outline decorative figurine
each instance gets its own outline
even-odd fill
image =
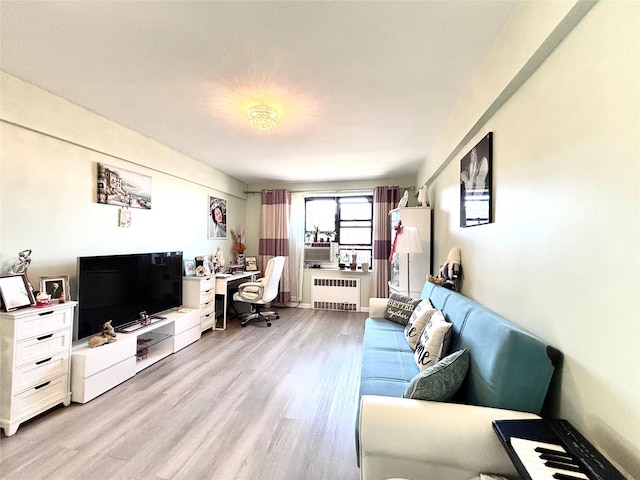
[[[102,325],[102,330],[101,334],[93,336],[89,340],[88,344],[90,348],[94,348],[105,344],[112,343],[116,341],[116,334],[114,329],[111,325],[112,320],[110,320]]]
[[[22,251],[18,254],[19,259],[18,263],[14,264],[8,271],[9,274],[14,275],[19,274],[23,274],[27,275],[27,270],[31,262],[30,256],[32,251],[31,249],[27,249]]]

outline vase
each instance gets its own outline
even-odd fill
[[[245,265],[245,255],[242,253],[238,253],[236,257],[236,263],[239,267],[243,269]]]

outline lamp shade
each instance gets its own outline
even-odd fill
[[[423,251],[419,231],[417,227],[409,226],[403,226],[402,229],[397,238],[395,251],[399,253],[418,253]]]

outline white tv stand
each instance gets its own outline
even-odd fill
[[[200,339],[200,311],[192,309],[182,309],[160,313],[163,319],[128,333],[117,333],[117,341],[94,348],[88,348],[88,338],[73,343],[71,359],[71,401],[79,403],[85,403],[132,377],[137,373],[173,353]]]

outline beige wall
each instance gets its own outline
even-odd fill
[[[35,288],[40,275],[68,274],[75,289],[76,256],[149,251],[183,250],[186,258],[213,253],[219,245],[230,258],[232,249],[232,240],[207,240],[208,194],[226,198],[228,202],[228,223],[231,227],[244,225],[246,208],[243,191],[247,187],[238,181],[151,140],[2,72],[1,77],[0,170],[0,269],[4,271],[17,260],[17,253],[27,247],[33,250],[29,277]],[[118,228],[118,207],[96,203],[96,174],[98,161],[152,176],[152,210],[132,209],[132,227],[128,229]]]
[[[517,29],[509,29],[479,74],[464,104],[454,113],[442,142],[430,151],[418,177],[418,185],[430,179],[430,195],[435,207],[435,261],[444,259],[449,248],[461,246],[464,274],[463,293],[517,322],[561,350],[565,357],[554,393],[553,415],[569,419],[580,431],[634,478],[640,478],[640,239],[640,86],[639,46],[640,2],[598,2],[536,70],[530,67],[523,85],[504,96],[501,105],[491,104],[507,88],[504,73],[510,68],[515,79],[526,62],[526,50],[534,62],[537,48],[530,40],[536,38],[543,50],[555,25],[562,25],[565,13],[550,9],[551,21],[545,21],[548,2],[529,4],[513,18]],[[494,224],[459,229],[459,160],[489,131],[494,132]],[[492,81],[491,66],[501,73],[496,83]],[[441,162],[449,157],[453,159],[438,172]]]

